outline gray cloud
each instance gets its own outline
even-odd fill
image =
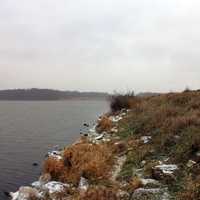
[[[200,81],[200,61],[199,57],[200,49],[200,14],[198,9],[200,4],[197,0],[170,0],[166,1],[158,0],[84,0],[36,0],[32,1],[22,0],[0,0],[0,89],[9,88],[40,87],[50,88],[107,91],[117,90],[122,91],[132,89],[139,91],[158,91],[181,90],[187,85],[194,89],[199,87]]]

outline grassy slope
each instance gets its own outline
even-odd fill
[[[168,163],[178,164],[180,170],[174,180],[167,181],[163,180],[169,187],[170,191],[176,199],[200,199],[200,161],[198,153],[200,150],[200,92],[196,91],[190,91],[192,92],[177,93],[173,93],[147,98],[138,99],[136,104],[133,103],[132,111],[130,113],[120,124],[121,129],[119,135],[122,140],[126,140],[130,144],[129,147],[133,149],[128,154],[126,163],[125,163],[121,172],[121,179],[129,179],[132,175],[132,171],[133,167],[140,167],[142,161],[146,160],[145,170],[146,176],[152,177],[152,167],[159,163],[156,162],[168,158]],[[147,145],[135,145],[131,144],[131,141],[136,141],[143,136],[152,136],[151,142]],[[188,167],[187,164],[190,159],[196,162],[193,166]]]

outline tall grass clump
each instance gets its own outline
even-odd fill
[[[107,177],[110,168],[112,164],[112,153],[107,144],[103,144],[99,145],[87,143],[80,143],[65,149],[62,160],[57,160],[50,158],[47,159],[44,164],[44,173],[48,173],[52,176],[53,180],[57,180],[62,182],[71,183],[75,185],[79,183],[81,175],[82,176],[92,181],[93,180],[102,179]]]

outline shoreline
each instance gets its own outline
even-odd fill
[[[55,200],[57,200],[57,197],[53,197],[59,193],[63,193],[65,189],[70,187],[72,188],[75,186],[65,183],[64,183],[57,181],[50,181],[51,177],[46,174],[44,174],[39,177],[38,181],[36,181],[32,183],[28,186],[21,186],[18,191],[14,192],[10,192],[9,195],[11,200],[31,200],[32,196],[36,197],[37,200],[42,199],[42,200],[46,198],[45,195],[49,196],[53,196],[50,199]],[[100,116],[98,120],[96,120],[96,124],[92,127],[86,127],[88,128],[88,132],[86,133],[82,133],[82,136],[78,138],[75,142],[61,150],[53,150],[47,153],[47,157],[44,161],[44,163],[46,159],[62,160],[63,158],[63,154],[65,149],[78,145],[82,143],[86,140],[92,145],[98,145],[104,143],[109,143],[112,139],[112,137],[108,135],[109,134],[105,131],[101,132],[103,133],[98,133],[96,130],[97,127],[99,122],[104,116]],[[83,177],[81,177],[77,188],[76,189],[81,193],[87,190],[86,187],[88,188],[89,186],[88,180]],[[112,121],[117,127],[117,123],[126,115],[128,111],[123,109],[122,113],[118,115],[109,115],[109,117]],[[112,128],[113,133],[117,133],[117,128],[115,127],[116,128]],[[113,177],[117,175],[115,174],[112,178],[113,180]],[[43,179],[48,179],[44,181]],[[115,166],[112,167],[116,167],[116,164]]]
[[[42,171],[42,174],[37,181],[33,182],[30,186],[21,186],[18,191],[10,194],[12,200],[77,200],[88,199],[88,196],[97,196],[90,199],[97,199],[103,195],[107,199],[115,200],[122,199],[127,200],[135,197],[136,199],[143,195],[157,195],[162,200],[170,200],[170,195],[168,189],[160,182],[154,179],[147,178],[141,173],[140,169],[136,169],[136,179],[133,179],[132,182],[122,180],[120,177],[124,166],[128,158],[127,152],[131,150],[127,148],[127,144],[117,135],[120,128],[119,122],[124,120],[131,110],[123,109],[116,114],[108,114],[101,116],[93,127],[88,127],[88,132],[86,133],[69,146],[61,150],[54,150],[48,153],[48,158],[45,159],[44,164],[45,167],[45,162],[50,161],[50,165],[56,165],[56,170],[54,167],[48,166],[47,172]],[[71,148],[75,151],[79,151],[79,146],[82,151],[82,146],[86,145],[88,149],[91,147],[94,152],[88,153],[93,157],[97,156],[99,152],[96,149],[103,147],[100,153],[103,154],[109,154],[109,150],[104,147],[111,145],[114,150],[106,159],[110,159],[111,161],[106,161],[109,167],[104,169],[103,174],[107,175],[102,178],[102,174],[94,181],[92,177],[84,174],[87,172],[81,172],[78,178],[78,182],[59,181],[52,177],[51,171],[55,170],[59,173],[63,173],[63,168],[59,168],[59,163],[64,161],[64,163],[67,162],[68,167],[73,166],[68,158],[65,157],[66,152]],[[161,162],[155,167],[160,170],[163,170],[163,174],[174,174],[172,173],[179,168],[175,165],[168,165]],[[151,141],[151,136],[142,136],[137,142],[147,145]],[[98,167],[105,167],[100,164],[93,169],[98,171]],[[105,185],[101,185],[101,181],[108,181]],[[106,184],[111,184],[107,189]],[[96,162],[99,162],[100,156]],[[79,157],[80,161],[83,158]],[[85,199],[83,195],[87,196]],[[131,191],[129,187],[132,187]],[[109,189],[110,187],[114,189]]]

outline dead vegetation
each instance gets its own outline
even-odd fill
[[[108,132],[112,129],[113,125],[112,121],[108,118],[110,117],[104,116],[103,116],[98,123],[96,128],[97,132],[101,133],[102,132]]]
[[[186,199],[189,200],[199,200],[200,198],[200,182],[199,180],[195,180],[195,181],[190,179],[189,178],[186,182],[185,190],[183,192],[179,192],[177,196],[177,199],[180,200]]]
[[[130,186],[129,191],[132,192],[139,188],[143,187],[143,184],[141,180],[139,179],[141,178],[136,177],[132,178],[132,180],[130,181],[129,188]]]
[[[182,173],[179,178],[170,182],[170,189],[172,188],[173,192],[177,193],[183,199],[200,199],[199,191],[200,185],[198,181],[187,181],[188,174],[186,173],[186,164],[191,159],[197,162],[196,166],[200,166],[200,160],[197,155],[200,150],[200,91],[189,91],[181,93],[172,93],[149,97],[143,97],[135,104],[131,107],[131,111],[127,117],[119,123],[120,130],[118,134],[122,140],[127,141],[129,151],[127,155],[127,160],[124,165],[119,178],[123,180],[129,180],[134,176],[133,171],[134,166],[135,167],[139,168],[143,159],[149,164],[145,168],[145,173],[151,178],[152,167],[156,161],[162,159],[162,156],[169,157],[169,161],[178,165],[181,166]],[[148,145],[144,145],[141,143],[134,142],[139,140],[143,136],[151,136],[152,138]],[[200,170],[194,170],[191,172],[194,177],[200,175]],[[183,188],[176,186],[183,184],[183,178],[185,181],[185,192],[183,192]],[[126,102],[128,102],[127,97],[126,98]]]
[[[116,194],[117,194],[117,191],[115,189],[103,187],[102,186],[100,187],[93,187],[89,188],[87,192],[79,197],[78,200],[119,200],[119,199]]]
[[[62,182],[72,183],[76,185],[78,184],[81,176],[82,176],[90,180],[97,179],[101,179],[106,178],[108,174],[113,161],[112,156],[111,150],[109,148],[106,144],[99,145],[87,143],[80,143],[65,149],[63,157],[63,160],[57,160],[50,158],[47,159],[44,164],[44,173],[50,173],[53,179],[54,180],[58,180]]]

